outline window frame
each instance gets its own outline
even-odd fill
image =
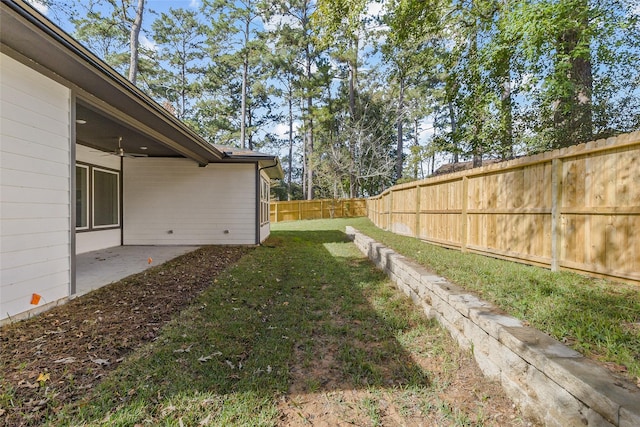
[[[92,181],[91,190],[92,206],[91,210],[92,224],[92,229],[99,230],[113,228],[120,228],[120,172],[94,166],[92,169]],[[96,171],[113,175],[115,175],[116,179],[116,222],[114,223],[102,225],[96,225],[96,207],[95,199],[96,195],[95,182],[96,181],[95,177]]]
[[[260,179],[261,183],[260,188],[260,225],[263,226],[270,222],[270,214],[269,210],[270,206],[270,187],[269,183],[265,178],[261,176]]]
[[[105,167],[83,162],[76,162],[76,167],[86,168],[88,172],[87,187],[87,197],[88,201],[87,206],[87,227],[76,227],[74,231],[81,233],[117,229],[121,228],[122,208],[122,195],[121,186],[122,174],[120,170]],[[117,208],[116,217],[117,221],[115,224],[101,225],[95,226],[95,181],[94,177],[96,171],[105,172],[116,176],[116,198]],[[78,183],[76,179],[76,191]]]
[[[76,163],[75,168],[76,166],[76,208],[76,219],[75,230],[80,231],[85,231],[90,229],[91,221],[91,203],[90,190],[91,174],[89,165],[81,164]],[[78,168],[84,169],[86,172],[86,179],[84,185],[85,205],[86,205],[84,214],[86,219],[86,225],[82,226],[78,226],[78,214],[77,216],[78,202],[77,194],[79,187],[78,176],[77,172]]]

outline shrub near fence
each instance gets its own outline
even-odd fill
[[[270,222],[277,222],[294,220],[354,217],[367,216],[367,203],[366,199],[321,199],[319,200],[279,201],[270,203]]]
[[[565,269],[640,284],[640,193],[640,131],[628,134],[483,167],[396,186],[368,200],[368,217],[379,227],[396,233],[415,237],[444,246],[556,269]]]

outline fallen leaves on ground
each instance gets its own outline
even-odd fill
[[[7,403],[0,408],[0,424],[11,426],[36,425],[62,405],[78,400],[99,383],[106,373],[116,368],[133,350],[147,342],[155,340],[161,328],[177,313],[192,302],[206,287],[212,285],[216,276],[251,249],[240,247],[212,247],[202,248],[164,264],[82,296],[30,319],[3,326],[0,330],[0,394]]]

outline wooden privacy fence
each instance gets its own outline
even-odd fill
[[[367,203],[366,199],[322,199],[317,200],[283,201],[271,202],[270,207],[270,218],[271,222],[277,222],[293,220],[314,219],[352,217],[367,216]]]
[[[640,131],[619,136],[474,169],[396,186],[368,200],[368,217],[380,228],[404,235],[412,236],[443,246],[548,267],[553,270],[566,269],[640,284]]]

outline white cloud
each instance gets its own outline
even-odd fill
[[[288,125],[283,123],[279,123],[274,126],[274,127],[272,131],[273,134],[277,136],[277,138],[282,139],[284,139],[288,137]]]
[[[157,46],[156,43],[149,39],[143,34],[142,35],[141,33],[139,43],[140,41],[141,46],[148,50],[155,51],[157,50]]]
[[[277,123],[272,129],[270,133],[276,136],[277,138],[285,140],[288,139],[289,131],[289,127],[288,123]],[[294,137],[297,135],[298,131],[302,125],[302,122],[294,121],[293,129]]]
[[[375,18],[379,17],[384,6],[382,3],[378,3],[372,2],[367,5],[367,16]]]
[[[638,2],[630,7],[630,14],[640,18],[640,2]],[[639,29],[640,27],[640,22],[639,21],[636,25]]]
[[[291,16],[279,14],[273,14],[267,22],[263,22],[263,26],[266,31],[272,31],[276,30],[279,26],[283,26],[288,24],[290,28],[300,28],[300,24],[297,19]]]
[[[199,0],[190,0],[189,7],[189,8],[198,9],[201,7],[201,1]]]
[[[367,5],[366,16],[368,22],[366,26],[365,31],[372,42],[383,43],[387,33],[390,29],[387,25],[380,22],[380,18],[386,13],[386,1],[381,2],[371,2]]]
[[[45,4],[43,3],[39,0],[27,0],[27,2],[39,12],[44,15],[47,15],[49,11],[49,7]]]

